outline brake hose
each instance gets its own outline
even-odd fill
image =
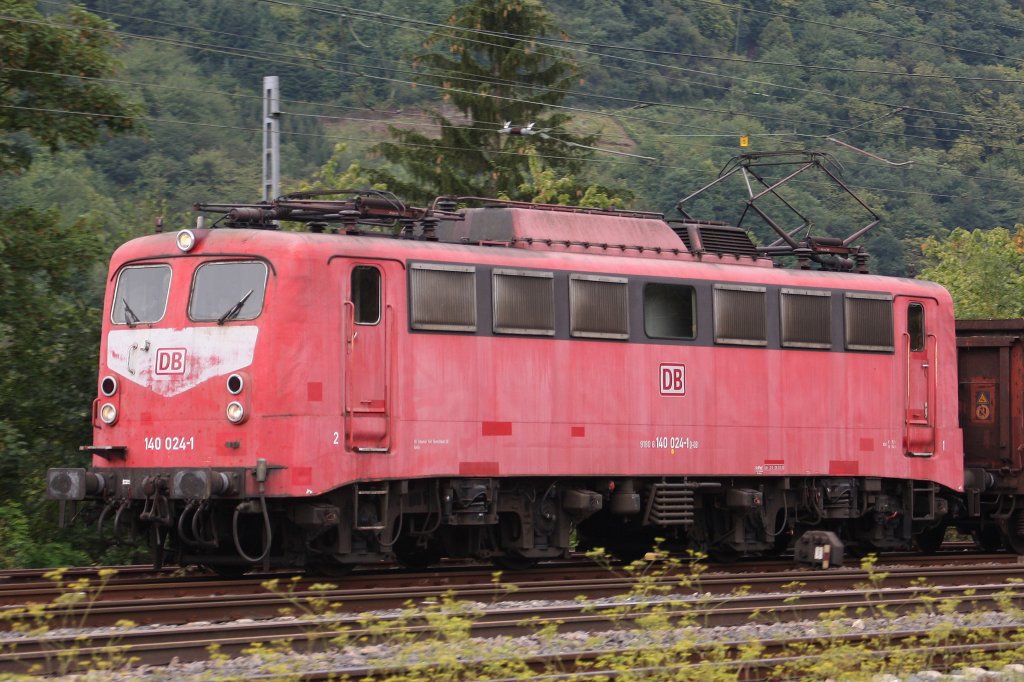
[[[268,557],[272,541],[272,531],[265,499],[265,482],[268,474],[267,463],[265,459],[259,458],[254,473],[258,483],[258,494],[264,522],[264,540],[262,553],[257,557],[251,557],[242,549],[238,529],[238,516],[243,511],[248,511],[252,506],[252,501],[241,502],[235,508],[232,521],[232,537],[235,548],[240,557],[249,563],[259,563]]]

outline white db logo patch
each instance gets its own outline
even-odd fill
[[[158,375],[181,375],[185,374],[186,349],[182,348],[170,348],[166,349],[158,349],[156,355],[156,368],[155,373]]]
[[[680,364],[660,364],[660,394],[666,396],[680,396],[685,395],[685,366]]]

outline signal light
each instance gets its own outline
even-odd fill
[[[118,414],[117,413],[117,408],[111,403],[106,403],[101,406],[99,413],[100,418],[106,425],[112,425],[116,422]]]
[[[244,386],[244,381],[241,375],[237,374],[232,374],[227,378],[226,385],[228,392],[232,395],[238,395],[242,390]]]
[[[116,392],[118,387],[118,383],[115,377],[111,376],[106,376],[101,380],[100,389],[102,394],[107,397],[113,396]]]
[[[183,252],[189,252],[194,246],[196,242],[196,238],[195,233],[188,229],[183,229],[178,232],[176,236],[176,243],[178,248]]]
[[[233,401],[227,405],[226,412],[226,416],[229,421],[235,424],[239,424],[243,422],[246,416],[244,408],[240,402],[236,401]]]

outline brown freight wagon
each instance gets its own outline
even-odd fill
[[[963,531],[970,532],[981,547],[992,550],[1003,544],[1017,553],[1024,553],[1024,418],[1024,319],[1003,320],[957,320],[956,325],[958,357],[960,420],[964,441],[965,471],[965,508],[956,525]]]

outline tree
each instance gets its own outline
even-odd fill
[[[0,210],[0,382],[0,557],[0,566],[57,564],[82,560],[84,556],[62,541],[40,542],[39,537],[53,538],[53,522],[42,496],[47,466],[81,463],[77,448],[90,437],[90,403],[95,394],[95,361],[98,339],[102,260],[106,254],[104,234],[92,218],[63,219],[58,210],[4,205]],[[0,171],[0,175],[26,172],[32,162],[32,143],[42,143],[55,153],[65,143],[88,145],[97,142],[104,131],[122,132],[134,129],[135,104],[96,79],[109,75],[114,67],[111,25],[76,7],[69,8],[66,14],[44,17],[27,0],[0,0]]]
[[[0,0],[0,86],[0,159],[0,173],[25,170],[31,162],[30,145],[11,134],[24,132],[55,151],[64,143],[94,144],[103,129],[119,132],[134,129],[136,108],[121,94],[97,80],[111,74],[117,64],[110,52],[114,46],[113,25],[77,7],[70,7],[66,14],[44,17],[29,0]]]
[[[930,237],[922,243],[925,267],[921,271],[921,278],[938,282],[947,288],[953,297],[957,316],[961,318],[995,318],[1018,317],[1024,315],[1024,225],[1018,224],[1013,232],[1001,227],[993,229],[968,231],[961,228],[955,229],[944,239]]]
[[[576,173],[589,151],[562,143],[592,144],[593,138],[573,136],[562,129],[571,118],[565,113],[544,114],[547,107],[561,102],[577,77],[577,68],[566,52],[537,39],[553,32],[552,23],[537,0],[475,0],[459,8],[448,20],[448,26],[432,34],[424,44],[430,51],[416,57],[415,65],[421,70],[419,82],[443,89],[443,103],[461,113],[458,123],[452,115],[438,110],[427,111],[430,119],[441,128],[439,137],[431,137],[416,131],[391,127],[392,142],[381,143],[377,148],[384,158],[402,170],[397,174],[379,170],[375,176],[402,197],[424,201],[440,194],[488,196],[504,195],[523,199],[520,187],[530,178],[528,148],[533,148],[562,175]],[[533,123],[537,129],[554,131],[549,138],[501,135],[499,131],[506,122],[522,126]]]

